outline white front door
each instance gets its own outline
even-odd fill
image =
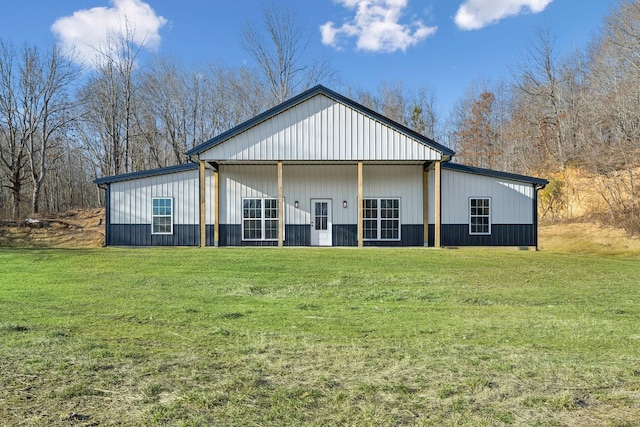
[[[311,246],[332,246],[332,208],[330,199],[311,199]]]

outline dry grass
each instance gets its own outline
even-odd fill
[[[572,222],[565,221],[557,222],[542,223],[539,228],[539,249],[546,252],[571,253],[580,253],[602,255],[615,255],[636,257],[640,255],[640,238],[629,236],[627,232],[622,229],[602,225],[596,222]]]

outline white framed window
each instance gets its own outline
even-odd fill
[[[491,234],[491,198],[485,197],[471,197],[469,200],[469,233],[473,235],[487,235]]]
[[[400,229],[400,199],[396,198],[365,198],[363,201],[363,232],[365,240],[400,240],[401,236]]]
[[[242,240],[278,240],[278,198],[242,198]]]
[[[152,198],[152,234],[173,234],[173,198]]]

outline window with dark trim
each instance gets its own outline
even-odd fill
[[[173,234],[173,204],[171,198],[152,198],[152,234]]]
[[[479,198],[473,197],[469,199],[469,233],[473,235],[486,235],[491,234],[491,199],[486,197]]]
[[[396,198],[367,198],[363,200],[363,236],[365,240],[400,240],[400,200]]]
[[[242,240],[278,240],[278,199],[274,198],[244,198],[242,201]]]

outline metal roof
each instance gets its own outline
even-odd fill
[[[130,173],[104,177],[95,179],[94,183],[98,185],[107,184],[135,179],[143,178],[160,175],[193,170],[197,170],[200,166],[196,163],[186,163],[183,164],[167,167]]]
[[[243,132],[252,127],[273,117],[282,112],[319,94],[324,95],[338,102],[346,105],[394,129],[439,152],[444,156],[452,156],[456,153],[450,149],[442,145],[437,143],[431,139],[412,130],[376,112],[321,85],[318,85],[272,108],[237,126],[195,147],[187,152],[187,156],[193,156],[198,155],[212,147],[225,141]]]
[[[546,179],[539,178],[523,175],[505,172],[459,164],[447,162],[442,164],[442,168],[462,172],[479,175],[525,182],[544,187],[549,183]]]

